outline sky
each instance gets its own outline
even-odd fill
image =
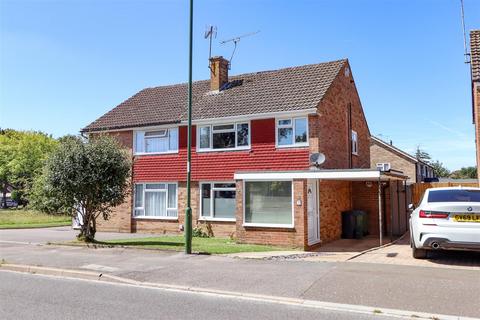
[[[412,154],[418,145],[452,170],[475,164],[474,128],[472,124],[469,64],[465,64],[459,0],[319,0],[315,1],[247,0],[240,1],[196,0],[194,7],[194,80],[208,79],[208,41],[203,37],[207,25],[216,25],[219,31],[213,42],[213,54],[230,57],[233,49],[232,43],[221,45],[219,41],[255,31],[260,33],[241,39],[232,62],[231,75],[348,58],[371,132]],[[188,81],[188,0],[72,0],[54,1],[0,0],[0,127],[27,130],[40,130],[58,137],[67,134],[77,134],[79,130],[143,88]],[[480,0],[465,0],[465,21],[467,30],[480,28]]]

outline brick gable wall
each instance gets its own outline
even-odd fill
[[[379,144],[372,140],[370,148],[371,160],[371,167],[375,169],[377,163],[391,163],[391,169],[399,170],[409,177],[408,182],[411,183],[415,183],[417,178],[416,168],[416,164],[410,160],[402,156]]]
[[[313,132],[319,132],[317,144],[310,147],[311,151],[318,150],[326,155],[326,161],[320,168],[329,169],[366,168],[370,168],[370,133],[356,88],[351,73],[347,77],[345,74],[345,68],[349,67],[347,63],[341,70],[318,106],[318,111],[317,122],[312,124]],[[352,155],[350,147],[349,112],[351,109],[351,129],[357,132],[358,136],[358,155]]]

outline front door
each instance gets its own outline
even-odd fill
[[[320,240],[319,217],[318,202],[318,197],[317,180],[308,180],[307,189],[307,204],[308,226],[308,244],[311,245],[318,243]]]

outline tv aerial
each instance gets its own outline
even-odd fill
[[[258,31],[252,32],[245,34],[229,39],[221,41],[220,42],[221,45],[232,42],[234,43],[234,47],[233,51],[229,60],[229,69],[231,65],[231,62],[236,51],[237,46],[238,42],[240,42],[241,39],[247,37],[252,36],[259,33],[260,31],[259,29]]]
[[[209,59],[210,61],[212,50],[212,39],[217,37],[217,27],[212,25],[207,25],[206,28],[204,35],[204,39],[209,39]]]

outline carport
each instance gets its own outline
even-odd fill
[[[383,245],[384,241],[384,233],[393,233],[395,223],[400,223],[400,219],[395,219],[396,216],[400,217],[399,211],[404,210],[402,224],[406,230],[406,200],[400,201],[399,192],[404,192],[405,188],[399,186],[404,186],[408,177],[401,172],[392,170],[388,171],[381,171],[374,169],[312,169],[303,171],[286,171],[240,172],[235,174],[235,180],[253,181],[298,180],[308,181],[307,186],[310,181],[315,181],[318,187],[319,182],[330,181],[341,181],[350,182],[350,195],[351,207],[355,209],[361,209],[368,208],[372,215],[378,215],[378,229],[379,245]],[[385,188],[389,188],[392,192],[388,195],[385,194]],[[385,232],[385,226],[388,221],[389,225],[389,232]],[[306,197],[304,197],[305,202],[311,201]],[[319,211],[324,209],[320,205]],[[296,200],[298,206],[300,202]],[[317,188],[317,196],[319,192]],[[404,229],[400,227],[396,229]]]

